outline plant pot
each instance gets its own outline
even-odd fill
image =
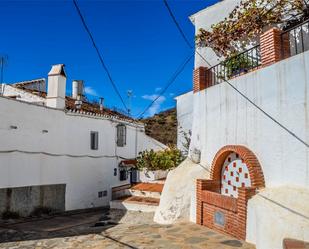
[[[158,180],[166,177],[168,173],[168,171],[159,170],[153,171],[149,171],[145,169],[141,171],[140,172],[139,177],[141,182],[149,182]]]

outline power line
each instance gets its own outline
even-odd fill
[[[174,23],[182,36],[184,40],[191,49],[193,48],[193,47],[187,38],[185,34],[181,28],[181,27],[177,21],[177,20],[170,7],[168,4],[167,0],[163,0],[164,3],[170,15],[174,22]]]
[[[239,90],[232,84],[226,79],[223,77],[221,77],[224,82],[225,82],[231,87],[246,100],[265,115],[267,117],[270,119],[283,129],[308,148],[309,148],[309,144],[298,136],[285,126],[282,124],[259,106],[252,101],[252,100]],[[169,13],[175,24],[182,36],[184,40],[190,48],[193,48],[188,41],[188,40],[180,26],[176,19],[167,2],[167,0],[163,0],[164,3]],[[212,67],[210,63],[195,49],[195,53],[197,53],[206,63],[209,67]],[[214,72],[215,75],[218,76],[217,72]]]
[[[105,70],[108,77],[116,93],[117,94],[126,110],[128,110],[128,109],[117,87],[107,67],[99,50],[97,45],[96,44],[92,34],[87,25],[84,18],[78,5],[77,0],[73,0],[74,5],[84,27],[87,33],[88,34],[93,46],[95,49],[100,61],[103,68]]]
[[[145,110],[138,115],[138,119],[142,117],[153,104],[165,93],[170,86],[170,85],[174,83],[174,82],[178,76],[184,69],[185,67],[193,57],[193,55],[189,55],[184,61],[185,62],[182,62],[180,66],[175,72],[166,85],[157,97],[147,106]]]

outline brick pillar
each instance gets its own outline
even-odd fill
[[[267,66],[277,62],[287,57],[287,53],[289,54],[290,49],[289,48],[289,37],[284,35],[282,40],[281,35],[282,31],[277,28],[271,28],[271,29],[267,31],[260,36],[260,47],[261,51],[262,67]]]
[[[237,213],[238,221],[238,225],[236,233],[238,238],[244,240],[246,239],[246,233],[247,213],[247,203],[250,198],[256,194],[256,188],[250,187],[240,187],[242,188],[238,188],[237,210],[238,214]]]
[[[202,212],[203,212],[202,196],[202,192],[205,188],[206,180],[200,179],[199,178],[196,182],[196,213],[196,223],[200,225],[204,224],[203,223],[203,217]]]
[[[206,75],[207,69],[206,67],[198,67],[200,68],[196,68],[193,73],[193,92],[195,93],[199,91],[204,90],[207,86],[207,82],[206,84],[207,79]]]

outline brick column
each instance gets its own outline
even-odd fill
[[[206,180],[200,179],[199,178],[196,182],[196,223],[200,225],[204,224],[203,223],[203,218],[202,214],[203,210],[202,203],[202,191],[205,189],[206,185]]]
[[[204,90],[207,86],[207,79],[206,75],[207,69],[206,67],[198,67],[200,68],[196,68],[193,73],[193,92],[195,93],[199,91]]]
[[[238,188],[237,210],[238,212],[237,217],[238,215],[238,225],[236,233],[235,233],[239,239],[245,240],[246,238],[246,233],[247,213],[247,203],[250,198],[255,195],[256,191],[256,188],[249,187],[246,187],[242,188]]]
[[[288,52],[288,55],[290,50],[289,47],[289,37],[287,36],[283,36],[283,40],[281,39],[281,35],[282,31],[277,28],[271,28],[271,29],[267,31],[260,36],[260,47],[261,51],[262,67],[267,66],[277,62],[281,60],[285,57],[285,59]]]

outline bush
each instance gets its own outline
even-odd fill
[[[20,216],[18,212],[8,211],[6,211],[2,213],[2,218],[3,220],[12,219],[16,219],[20,218]]]
[[[139,157],[137,159],[137,167],[140,171],[141,170],[145,169],[149,171],[164,170],[170,170],[178,166],[185,158],[182,154],[180,150],[179,150],[174,146],[170,146],[170,147],[162,151],[147,150],[139,153]]]

